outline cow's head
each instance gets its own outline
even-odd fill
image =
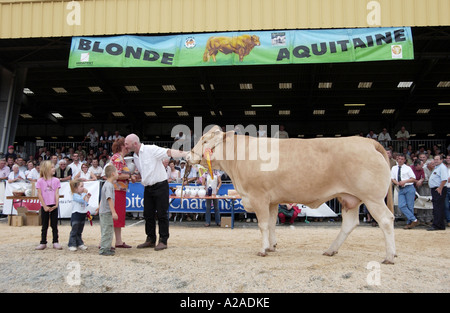
[[[260,46],[260,41],[258,36],[256,35],[252,35],[251,38],[252,41],[255,46]]]
[[[206,158],[206,154],[209,153],[212,162],[218,159],[222,156],[216,158],[217,154],[216,149],[217,146],[222,144],[225,138],[227,133],[222,132],[221,128],[218,126],[214,126],[207,132],[202,136],[186,158],[187,161],[190,165],[199,164],[206,167],[207,165]]]

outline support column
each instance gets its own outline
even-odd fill
[[[0,151],[6,154],[8,145],[13,144],[15,138],[21,105],[24,96],[23,91],[26,79],[27,68],[17,68],[12,72],[5,68],[0,66],[0,145]]]

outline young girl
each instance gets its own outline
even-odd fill
[[[82,180],[74,180],[70,181],[70,185],[71,191],[73,195],[72,208],[71,223],[72,229],[70,233],[68,247],[69,251],[76,251],[78,248],[82,250],[86,250],[87,248],[84,244],[82,238],[82,233],[84,228],[86,216],[88,211],[88,204],[91,194],[85,189]]]
[[[44,161],[40,163],[40,177],[37,182],[36,185],[41,206],[42,227],[41,234],[41,242],[36,248],[36,250],[44,250],[47,246],[47,232],[49,224],[49,218],[50,220],[50,224],[52,228],[53,241],[53,248],[59,250],[63,249],[58,242],[58,232],[57,223],[58,217],[59,195],[60,183],[59,178],[53,177],[55,169],[51,161]]]

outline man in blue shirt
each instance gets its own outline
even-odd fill
[[[448,178],[448,172],[447,168],[443,162],[443,155],[435,155],[434,160],[436,165],[430,176],[429,181],[429,186],[431,190],[433,209],[433,223],[431,227],[427,229],[428,231],[441,230],[445,230],[445,202],[447,191],[446,185]]]

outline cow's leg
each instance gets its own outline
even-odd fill
[[[269,247],[268,251],[270,252],[274,252],[276,247],[277,242],[276,237],[275,231],[278,213],[278,205],[271,205],[269,211]]]
[[[383,232],[385,238],[386,252],[386,259],[382,262],[385,264],[394,264],[394,258],[396,255],[395,249],[394,228],[394,216],[383,201],[379,203],[375,202],[371,203],[371,202],[366,203],[367,208],[373,218],[377,221],[380,228]]]
[[[258,221],[258,225],[262,235],[262,245],[261,249],[258,254],[260,256],[266,256],[270,248],[269,233],[270,216],[268,207],[263,207],[265,206],[260,204],[256,206],[254,205],[251,206],[253,207],[257,217]]]
[[[341,229],[337,237],[331,245],[328,250],[323,253],[323,254],[328,256],[332,256],[338,253],[338,250],[348,236],[359,223],[359,212],[358,207],[353,207],[355,208],[348,209],[344,206],[342,209],[342,222]]]

